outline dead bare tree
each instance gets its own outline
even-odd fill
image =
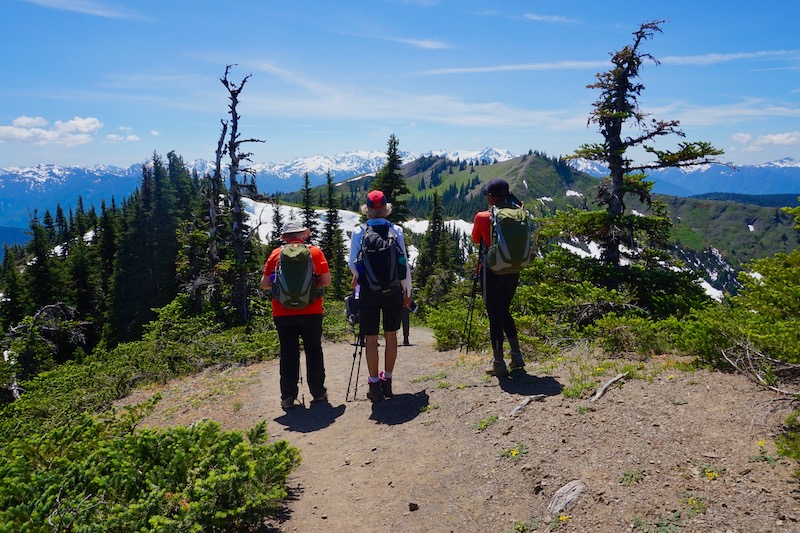
[[[239,174],[254,175],[252,169],[242,166],[242,163],[249,163],[252,153],[240,151],[243,144],[264,141],[256,139],[241,139],[239,131],[239,115],[237,109],[239,102],[239,96],[250,76],[245,76],[238,84],[229,80],[228,76],[232,65],[227,65],[221,82],[229,92],[229,107],[230,123],[223,121],[223,129],[217,152],[217,165],[215,176],[221,184],[221,162],[224,151],[230,159],[229,172],[228,204],[232,215],[232,245],[234,264],[234,275],[232,283],[232,304],[240,321],[244,323],[249,320],[248,277],[247,258],[253,233],[252,229],[247,226],[242,201],[244,191],[255,192],[254,183],[247,184],[239,181]],[[225,136],[229,125],[230,129],[225,145]]]

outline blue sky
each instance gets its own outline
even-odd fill
[[[722,159],[739,164],[761,163],[788,156],[800,160],[800,1],[733,2],[716,0],[653,2],[616,1],[340,0],[2,0],[0,43],[0,168],[44,163],[130,165],[173,150],[186,159],[212,159],[229,98],[220,80],[227,64],[234,64],[229,79],[237,82],[250,75],[240,97],[241,136],[267,141],[249,146],[255,162],[281,162],[304,156],[362,150],[386,151],[388,136],[395,133],[404,151],[506,149],[517,155],[534,148],[553,156],[569,154],[582,144],[602,139],[587,119],[598,92],[585,87],[610,66],[609,54],[629,44],[641,21],[667,19],[660,33],[643,48],[662,62],[643,67],[641,107],[655,118],[679,120],[688,140],[707,140],[726,152]],[[666,139],[658,145],[667,149],[680,139]]]

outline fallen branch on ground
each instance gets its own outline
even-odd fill
[[[510,417],[515,415],[521,411],[525,407],[533,401],[536,400],[538,401],[543,400],[547,397],[543,394],[537,394],[535,395],[529,396],[524,399],[516,406],[514,408],[509,414]]]
[[[598,390],[590,401],[594,402],[600,398],[607,390],[612,384],[622,379],[628,375],[628,372],[625,372],[618,375],[609,381]]]

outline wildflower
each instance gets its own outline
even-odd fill
[[[674,375],[669,375],[668,378],[670,380],[674,379]]]
[[[571,516],[569,515],[563,514],[559,516],[559,521],[563,523],[571,520]]]
[[[760,440],[756,443],[759,448],[764,448],[766,445],[766,441],[762,440]]]

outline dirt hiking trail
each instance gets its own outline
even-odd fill
[[[739,376],[715,372],[670,370],[652,373],[652,379],[619,380],[594,402],[588,397],[567,399],[561,393],[580,365],[596,365],[589,353],[570,353],[543,363],[528,363],[525,373],[500,380],[484,376],[487,355],[436,350],[431,330],[412,327],[411,346],[400,346],[393,382],[395,397],[375,405],[366,399],[366,361],[362,359],[356,399],[351,400],[356,386],[354,374],[348,402],[345,398],[356,347],[345,342],[324,344],[329,404],[311,405],[306,382],[300,384],[305,403],[285,413],[280,407],[278,361],[222,370],[216,369],[137,391],[123,403],[138,403],[158,392],[164,397],[144,424],[154,426],[187,425],[204,418],[216,420],[226,429],[246,430],[266,418],[271,439],[286,439],[301,450],[302,463],[289,479],[290,496],[278,516],[270,519],[259,532],[474,532],[553,531],[565,532],[676,531],[735,533],[800,531],[800,486],[794,473],[798,465],[775,455],[774,438],[791,406]],[[571,481],[573,501],[554,512],[552,505],[569,501],[553,497]],[[615,377],[613,373],[597,377],[598,388]],[[664,360],[658,357],[645,365],[664,369]]]

